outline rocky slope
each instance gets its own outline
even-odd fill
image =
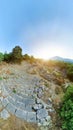
[[[66,77],[64,73],[59,70],[59,68],[51,67],[52,66],[47,66],[47,64],[40,62],[42,63],[37,62],[32,64],[28,62],[24,61],[21,65],[9,64],[4,63],[1,65],[0,66],[0,117],[2,124],[0,128],[2,129],[0,130],[31,130],[29,129],[35,130],[44,129],[49,130],[58,129],[56,126],[56,109],[59,105],[60,102],[63,95],[64,88],[69,84],[69,80]],[[11,127],[8,126],[10,120],[11,120],[11,124],[13,127],[9,126]],[[12,123],[16,120],[17,123],[16,124]]]

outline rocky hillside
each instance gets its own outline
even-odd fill
[[[37,60],[37,61],[32,63],[25,61],[23,61],[21,65],[13,64],[2,63],[0,66],[0,129],[3,130],[45,130],[43,129],[50,130],[56,130],[60,129],[59,124],[57,121],[58,119],[57,113],[56,111],[59,106],[60,103],[65,91],[69,84],[71,84],[71,83],[67,77],[67,74],[66,69],[64,66],[66,65],[55,65],[51,62],[45,62]]]

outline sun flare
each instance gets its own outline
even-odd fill
[[[47,60],[52,57],[56,56],[60,56],[63,57],[64,55],[64,50],[62,48],[58,47],[54,48],[56,47],[50,47],[48,50],[48,46],[47,48],[41,48],[40,50],[36,55],[37,58],[43,58],[41,59]]]

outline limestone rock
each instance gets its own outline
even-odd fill
[[[50,121],[51,119],[52,118],[48,115],[46,118],[46,121]]]
[[[16,116],[22,119],[27,120],[27,112],[23,110],[17,109],[17,111],[15,113]]]
[[[13,114],[15,114],[16,109],[17,109],[13,104],[9,103],[6,107],[7,110]]]
[[[0,101],[2,102],[3,98],[4,97],[0,97]]]
[[[38,110],[37,113],[37,119],[40,119],[45,118],[49,115],[48,114],[47,110],[42,108],[43,109]]]
[[[27,121],[30,122],[36,123],[36,113],[34,112],[28,112],[27,115]]]
[[[34,110],[38,110],[42,108],[42,104],[36,104],[32,107]]]
[[[5,120],[10,117],[10,115],[6,109],[4,109],[1,113],[1,118],[5,119]]]
[[[9,102],[7,98],[4,98],[2,101],[3,106],[6,107],[7,106]]]

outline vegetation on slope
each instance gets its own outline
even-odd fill
[[[71,86],[69,86],[65,94],[62,105],[60,111],[60,116],[62,120],[62,129],[65,130],[73,130],[73,85]]]

